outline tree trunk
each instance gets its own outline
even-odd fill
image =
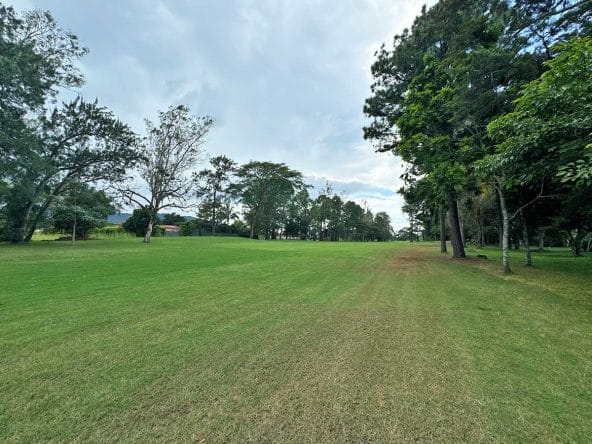
[[[29,222],[34,204],[33,202],[29,202],[24,212],[24,216],[20,221],[20,227],[18,227],[18,239],[16,235],[13,239],[13,242],[29,242],[31,239],[35,229],[34,227],[33,230],[29,230]]]
[[[590,234],[588,240],[587,247],[586,251],[588,252],[592,252],[592,234]]]
[[[30,207],[27,211],[25,222],[23,225],[23,229],[25,234],[23,242],[30,242],[37,226],[41,220],[45,213],[53,202],[54,197],[59,194],[67,182],[63,181],[62,183],[57,186],[50,194],[46,199],[42,206],[37,210],[33,219],[29,225],[29,220],[32,207]]]
[[[440,238],[441,254],[443,254],[447,253],[446,236],[445,217],[444,212],[445,212],[444,208],[440,207],[439,210],[439,218],[440,234]]]
[[[251,217],[250,230],[250,238],[253,239],[254,239],[255,226],[256,214],[255,212]]]
[[[76,236],[76,230],[77,222],[76,217],[73,222],[72,236],[71,241],[73,246],[75,244]]]
[[[475,218],[476,220],[477,227],[477,231],[476,248],[481,249],[484,247],[484,235],[483,222],[481,214],[481,208],[479,205],[476,210]]]
[[[540,230],[539,231],[539,251],[544,251],[544,245],[545,231],[546,230],[542,229]]]
[[[509,244],[509,218],[506,206],[505,196],[502,187],[502,181],[496,178],[496,189],[498,193],[501,213],[502,217],[502,257],[503,269],[504,273],[510,273],[511,271],[510,267]]]
[[[500,210],[496,213],[498,213],[498,240],[499,248],[503,250],[503,231],[504,233],[503,224],[503,215],[501,209],[501,205],[500,203],[500,208],[497,209]],[[496,186],[496,191],[497,189],[497,184]],[[499,190],[498,193],[499,195]]]
[[[214,190],[213,198],[212,215],[212,233],[213,237],[215,235],[216,217],[216,190]]]
[[[450,236],[451,243],[453,251],[452,258],[462,258],[466,257],[461,235],[458,212],[457,202],[453,194],[450,194],[448,197]]]
[[[570,247],[572,255],[577,257],[582,255],[582,242],[586,234],[580,228],[568,233],[570,241]]]
[[[146,233],[144,238],[143,243],[150,243],[150,241],[153,229],[154,221],[154,219],[152,215],[149,220],[149,222]]]
[[[524,216],[523,211],[524,210],[520,210],[521,223],[522,227],[522,232],[523,240],[525,248],[525,266],[532,266],[532,256],[531,252],[529,239],[528,230]]]
[[[459,217],[459,224],[461,239],[463,246],[467,245],[466,244],[466,242],[464,226],[461,219]]]

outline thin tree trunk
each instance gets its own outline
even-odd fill
[[[510,273],[511,271],[510,267],[509,244],[509,218],[506,206],[505,196],[502,187],[502,181],[496,177],[496,189],[498,193],[501,213],[502,217],[502,260],[504,273]]]
[[[445,212],[444,208],[440,207],[439,210],[439,218],[440,234],[440,238],[441,254],[443,254],[447,253],[446,236],[445,217],[444,212]]]
[[[592,250],[592,234],[590,234],[588,240],[586,252],[591,252]]]
[[[540,229],[539,232],[539,251],[544,251],[544,245],[545,231],[544,229]]]
[[[503,215],[501,209],[501,203],[499,208],[498,206],[498,240],[499,248],[503,250],[503,231],[504,233],[503,224]],[[496,186],[496,191],[497,189],[497,184]]]
[[[214,190],[213,198],[212,215],[212,235],[215,235],[216,217],[216,190]]]
[[[477,225],[477,231],[476,248],[481,249],[483,248],[484,244],[484,234],[483,223],[481,215],[481,207],[479,206],[478,205],[475,216]]]
[[[459,224],[461,239],[463,246],[467,245],[466,244],[465,233],[464,226],[461,219],[459,217]]]
[[[452,258],[462,258],[466,257],[466,256],[460,230],[457,202],[453,194],[450,194],[448,197],[449,216],[450,236],[453,253]]]
[[[74,219],[72,232],[72,236],[71,241],[73,246],[75,244],[76,236],[77,219],[75,217]]]
[[[523,211],[524,210],[520,210],[521,223],[522,227],[522,232],[523,240],[525,247],[525,266],[532,266],[532,257],[529,239],[528,230],[524,216]]]
[[[149,221],[146,233],[144,238],[143,243],[150,243],[152,232],[153,231],[154,219],[152,215],[149,220]]]

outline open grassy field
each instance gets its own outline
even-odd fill
[[[81,242],[73,247],[66,242],[39,242],[28,245],[0,245],[0,441],[126,440],[285,441],[303,442],[424,440],[473,441],[588,441],[592,435],[592,257],[571,259],[565,251],[535,254],[535,268],[525,269],[516,257],[513,276],[503,277],[495,261],[454,261],[440,258],[437,244],[269,242],[219,238],[157,238],[149,247],[130,238]],[[485,250],[491,259],[497,251]]]

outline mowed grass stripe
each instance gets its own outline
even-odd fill
[[[585,378],[590,364],[590,295],[562,295],[554,284],[517,273],[511,281],[479,266],[440,259],[433,246],[424,247],[401,244],[335,244],[300,242],[261,242],[238,239],[159,239],[148,247],[133,239],[86,242],[73,247],[58,243],[26,247],[0,246],[0,259],[16,257],[3,272],[4,289],[0,301],[0,397],[0,438],[16,440],[108,440],[309,441],[462,440],[521,439],[580,440],[590,433],[590,385]],[[41,289],[18,284],[43,275]],[[73,261],[78,274],[72,275]]]

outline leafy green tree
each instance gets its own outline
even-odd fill
[[[291,169],[282,163],[252,161],[238,168],[236,173],[237,181],[230,187],[230,191],[237,197],[243,206],[250,230],[250,237],[253,238],[260,233],[265,233],[266,237],[270,237],[272,229],[285,220],[280,220],[280,211],[284,209],[294,194],[306,188],[301,173]]]
[[[0,52],[2,59],[0,74],[0,155],[3,160],[0,164],[0,181],[4,179],[3,175],[7,172],[19,168],[19,159],[27,155],[29,146],[35,139],[32,128],[24,117],[33,118],[44,113],[47,105],[53,103],[61,88],[75,88],[83,85],[83,77],[76,65],[75,61],[87,52],[86,48],[81,47],[76,36],[61,29],[55,22],[48,11],[30,11],[19,17],[13,8],[0,5]]]
[[[220,218],[216,216],[220,211],[227,189],[230,185],[231,177],[236,170],[237,164],[225,155],[220,155],[210,159],[211,168],[202,170],[193,176],[197,186],[196,195],[203,199],[202,208],[207,206],[210,213],[209,217],[212,235],[216,233],[216,227]]]
[[[126,169],[137,161],[139,155],[132,146],[136,138],[127,126],[116,119],[112,113],[94,103],[87,103],[78,98],[61,109],[56,109],[47,117],[39,118],[40,125],[35,136],[36,140],[25,155],[19,156],[20,166],[7,175],[8,181],[4,211],[6,219],[4,234],[10,241],[21,242],[30,240],[38,224],[56,198],[64,193],[71,184],[81,182],[115,181],[120,180],[125,176]]]
[[[574,39],[569,42],[557,46],[558,55],[546,63],[548,70],[537,79],[526,85],[520,96],[515,102],[515,110],[495,120],[489,126],[490,135],[498,142],[498,154],[514,161],[528,160],[532,164],[535,160],[539,165],[536,171],[543,175],[547,170],[551,175],[560,178],[561,182],[582,185],[592,184],[592,37]],[[532,180],[532,171],[516,171],[521,181],[527,182]]]
[[[168,213],[161,215],[160,220],[161,223],[165,225],[180,225],[186,221],[186,218],[183,216],[174,212],[170,213]]]
[[[58,199],[52,206],[52,216],[54,228],[59,231],[71,232],[72,244],[77,239],[87,239],[91,230],[104,226],[108,216],[116,211],[112,198],[103,191],[95,189],[83,183],[71,184],[65,194]]]
[[[372,68],[374,82],[371,87],[372,95],[366,101],[364,111],[373,120],[364,130],[365,137],[374,141],[379,151],[392,151],[410,164],[407,174],[411,176],[427,175],[438,192],[438,200],[447,201],[453,257],[465,257],[460,227],[457,199],[465,184],[473,156],[469,144],[462,135],[462,123],[454,118],[459,105],[457,89],[458,67],[467,55],[493,44],[499,33],[498,17],[507,9],[505,3],[496,1],[474,1],[442,0],[429,10],[424,8],[413,24],[412,28],[395,37],[392,51],[383,48],[377,54],[377,59]]]
[[[300,239],[306,239],[310,236],[311,223],[312,219],[311,214],[312,201],[307,190],[303,189],[295,194],[288,204],[286,214],[287,219],[285,224],[284,231],[285,235],[291,237],[296,237]]]
[[[443,199],[448,202],[453,256],[463,256],[464,234],[457,205],[460,198],[470,203],[479,194],[478,177],[474,177],[475,168],[480,175],[482,168],[481,159],[494,151],[495,147],[487,131],[487,126],[491,120],[512,109],[512,102],[523,84],[539,76],[543,59],[554,57],[549,45],[573,35],[586,34],[590,28],[591,2],[545,0],[526,2],[441,0],[430,10],[424,9],[411,28],[395,38],[392,51],[382,48],[373,67],[372,96],[366,100],[365,111],[373,120],[365,129],[365,137],[374,141],[380,151],[394,151],[410,164],[406,174],[430,182],[434,192],[425,197],[432,207]],[[507,172],[502,166],[497,172],[494,182],[499,196],[507,250],[511,217],[508,207],[515,195],[524,196],[532,193],[532,184],[506,183]],[[480,231],[478,238],[481,244],[484,229],[480,211],[475,211],[474,216]],[[536,175],[536,164],[520,163],[531,174]],[[535,219],[521,216],[523,232],[527,233],[526,224]],[[418,201],[407,207],[419,215]],[[518,208],[524,204],[518,196]]]
[[[346,238],[350,240],[362,240],[365,234],[364,229],[364,209],[360,205],[353,201],[350,200],[345,202],[342,209],[343,213],[343,220]]]
[[[345,237],[346,231],[345,221],[343,209],[344,203],[340,196],[334,194],[329,183],[326,187],[313,202],[313,219],[316,223],[317,227],[319,240],[337,241]]]
[[[393,230],[391,226],[391,221],[390,217],[387,213],[383,212],[378,212],[374,217],[373,225],[374,239],[378,241],[386,241],[391,240],[392,236]]]
[[[14,242],[29,241],[55,199],[64,193],[72,183],[120,180],[125,175],[125,170],[136,162],[139,154],[132,148],[135,138],[131,130],[106,109],[95,103],[88,103],[79,98],[60,107],[55,106],[55,98],[63,87],[74,88],[83,84],[83,78],[76,66],[76,60],[87,52],[79,45],[77,37],[60,29],[48,12],[34,11],[18,17],[12,8],[0,6],[0,52],[2,59],[0,99],[0,180],[2,191],[0,205],[4,222],[2,237]]]
[[[145,234],[149,224],[151,217],[149,211],[145,208],[141,208],[139,209],[135,209],[130,217],[122,224],[122,228],[127,232],[133,234],[138,237],[143,237]]]
[[[495,174],[499,189],[518,185],[541,189],[527,204],[546,196],[561,194],[566,195],[562,202],[569,202],[571,194],[592,193],[592,106],[592,39],[584,36],[556,46],[557,56],[546,62],[548,70],[525,87],[515,103],[515,109],[491,122],[488,128],[490,136],[497,142],[497,151],[483,162]],[[579,244],[578,239],[583,237],[589,228],[585,218],[575,216],[571,222],[564,215],[563,219],[570,234],[573,230],[581,232],[572,242]]]
[[[209,117],[199,117],[190,115],[187,106],[182,105],[175,107],[171,107],[165,112],[159,112],[157,125],[146,119],[146,130],[147,134],[139,143],[139,148],[144,154],[138,173],[144,184],[129,184],[119,189],[126,201],[140,206],[148,212],[149,218],[144,237],[144,243],[149,243],[158,213],[165,208],[185,208],[191,193],[193,182],[188,175],[189,170],[196,165],[202,154],[206,136],[213,124],[213,119]]]

